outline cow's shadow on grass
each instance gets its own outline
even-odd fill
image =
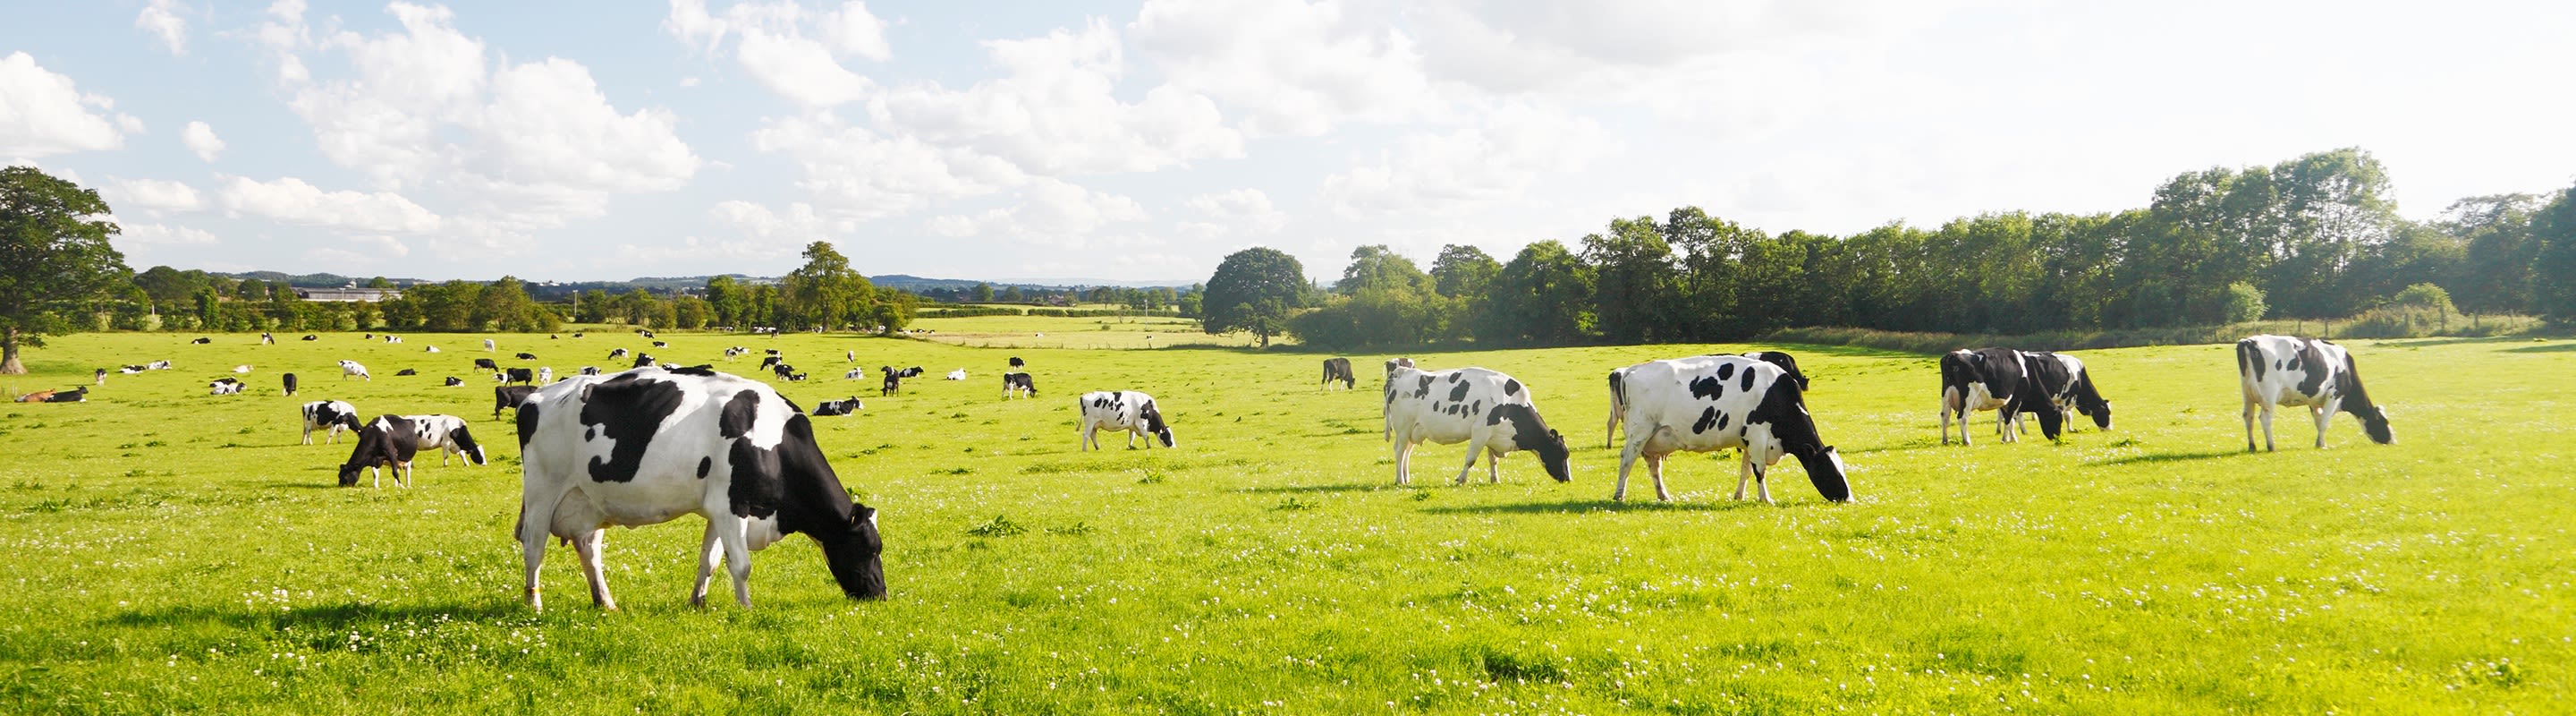
[[[522,603],[498,599],[484,601],[425,604],[383,604],[354,602],[297,607],[287,610],[219,607],[197,605],[127,611],[100,620],[107,626],[165,627],[212,623],[241,628],[273,628],[298,627],[332,629],[406,622],[425,622],[441,617],[458,621],[488,621],[508,617],[529,617],[535,614]]]
[[[2152,453],[2120,457],[2086,463],[2091,466],[2113,466],[2133,464],[2150,464],[2201,460],[2223,458],[2239,455],[2252,454],[2239,449],[2223,449],[2186,452]]]
[[[1632,512],[1713,512],[1772,507],[1755,500],[1726,500],[1661,502],[1652,499],[1651,487],[1643,500],[1614,501],[1603,499],[1584,499],[1543,502],[1456,506],[1431,506],[1420,509],[1423,514],[1578,514],[1596,511],[1619,513]]]
[[[1305,494],[1351,492],[1404,491],[1418,489],[1417,487],[1399,486],[1388,483],[1347,483],[1341,484],[1277,486],[1273,487],[1251,487],[1235,490],[1235,492],[1245,494]]]

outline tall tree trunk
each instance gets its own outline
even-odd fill
[[[0,334],[0,374],[11,375],[20,375],[28,372],[21,362],[19,354],[19,330],[13,327],[6,330],[4,334]]]

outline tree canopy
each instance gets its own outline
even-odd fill
[[[1203,330],[1216,335],[1240,331],[1252,332],[1265,347],[1270,338],[1283,332],[1291,312],[1308,304],[1312,287],[1306,280],[1302,266],[1294,257],[1274,249],[1255,246],[1227,256],[1207,283],[1202,300]]]
[[[94,315],[99,303],[132,274],[108,239],[120,229],[106,218],[111,210],[95,191],[49,175],[32,166],[0,167],[0,374],[26,374],[20,358],[21,345],[42,346],[43,336],[96,328]]]

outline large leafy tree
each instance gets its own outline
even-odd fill
[[[1560,242],[1549,240],[1529,244],[1504,267],[1492,284],[1489,309],[1481,315],[1477,339],[1507,344],[1562,345],[1575,343],[1587,337],[1593,325],[1594,281],[1590,268]]]
[[[1348,296],[1356,295],[1368,289],[1385,290],[1427,291],[1431,288],[1430,278],[1409,259],[1395,252],[1387,245],[1368,245],[1355,249],[1341,279],[1333,288],[1333,293]]]
[[[20,358],[21,345],[42,347],[43,336],[76,330],[91,323],[82,313],[89,310],[132,273],[107,237],[120,231],[114,223],[104,220],[111,210],[95,191],[46,174],[32,166],[14,166],[0,169],[0,374],[26,374]]]
[[[750,312],[751,292],[745,288],[729,275],[719,275],[709,279],[706,288],[706,300],[714,325],[729,326],[743,326],[749,323],[747,317]]]
[[[1607,339],[1619,342],[1640,342],[1652,340],[1674,340],[1676,332],[1666,319],[1668,302],[1677,283],[1670,248],[1652,217],[1643,216],[1630,219],[1614,219],[1606,233],[1584,236],[1582,257],[1594,270],[1599,329]]]
[[[1242,331],[1252,332],[1267,347],[1270,338],[1285,331],[1287,319],[1294,310],[1309,305],[1312,288],[1306,280],[1301,263],[1286,253],[1265,247],[1253,247],[1229,255],[1220,265],[1207,283],[1202,303],[1203,330],[1212,335]]]
[[[875,292],[870,282],[852,267],[850,261],[826,241],[814,241],[801,254],[808,262],[782,279],[786,314],[792,317],[790,328],[822,327],[828,329],[838,329],[870,314],[875,300]]]
[[[2536,263],[2532,272],[2532,288],[2534,308],[2544,315],[2561,322],[2576,322],[2576,186],[2559,192],[2551,202],[2534,215],[2532,221],[2532,239],[2539,244]]]

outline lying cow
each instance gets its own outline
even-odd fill
[[[1490,482],[1499,482],[1499,458],[1515,451],[1534,451],[1548,474],[1559,482],[1570,481],[1569,451],[1560,433],[1549,428],[1535,407],[1531,393],[1522,383],[1500,372],[1475,367],[1433,372],[1398,365],[1390,374],[1384,391],[1385,433],[1391,441],[1398,485],[1409,485],[1409,460],[1417,445],[1426,441],[1443,445],[1466,442],[1470,445],[1455,483],[1464,485],[1479,455],[1487,458]]]
[[[449,376],[444,379],[443,386],[448,387],[455,387],[464,385],[465,381],[459,377]]]
[[[2266,452],[2274,449],[2272,423],[2277,405],[2307,406],[2317,426],[2316,448],[2326,448],[2325,433],[2336,413],[2351,413],[2361,422],[2367,436],[2376,444],[2393,444],[2395,440],[2383,408],[2373,403],[2359,378],[2354,360],[2342,346],[2323,340],[2261,334],[2238,341],[2237,348],[2249,452],[2254,451],[2253,428],[2259,406]]]
[[[468,465],[487,465],[488,461],[484,449],[472,437],[466,421],[448,414],[402,416],[413,426],[417,449],[440,449],[442,467],[448,465],[450,457],[462,457]]]
[[[1621,454],[1620,477],[1612,499],[1622,501],[1633,462],[1643,457],[1660,501],[1672,499],[1661,474],[1665,458],[1675,452],[1710,452],[1730,448],[1741,449],[1741,469],[1734,499],[1744,500],[1745,481],[1752,480],[1763,503],[1774,503],[1767,489],[1766,472],[1784,456],[1796,456],[1820,494],[1830,501],[1847,501],[1851,495],[1844,468],[1836,449],[1823,443],[1803,402],[1803,393],[1796,380],[1776,364],[1752,357],[1720,355],[1646,362],[1623,369],[1622,396],[1626,442]]]
[[[1006,399],[1023,395],[1030,398],[1037,398],[1034,387],[1033,378],[1030,374],[1023,372],[1014,372],[1003,375]]]
[[[949,372],[944,376],[945,380],[954,381],[963,381],[968,380],[969,374],[965,369],[961,368]]]
[[[406,368],[398,371],[395,375],[398,377],[414,376],[418,375],[418,371],[415,369]]]
[[[521,385],[523,386],[499,386],[495,388],[495,406],[493,410],[493,418],[497,420],[502,409],[512,409],[521,408],[527,399],[537,391],[537,387]]]
[[[1340,382],[1346,390],[1355,387],[1355,381],[1349,359],[1345,357],[1325,358],[1322,363],[1322,386],[1328,391],[1333,383]]]
[[[517,419],[523,454],[523,497],[515,532],[524,552],[527,602],[541,611],[540,570],[550,536],[571,543],[578,553],[596,605],[614,611],[602,564],[602,531],[609,526],[641,527],[696,513],[707,520],[691,604],[702,605],[720,553],[731,575],[737,603],[749,607],[750,554],[793,534],[807,534],[821,546],[829,570],[845,594],[854,599],[881,599],[886,593],[875,510],[851,500],[816,441],[809,419],[773,390],[757,382],[711,371],[672,372],[646,367],[603,378],[579,377],[544,388],[522,408]]]
[[[1136,436],[1149,436],[1146,448],[1151,449],[1153,439],[1158,439],[1167,447],[1177,447],[1172,431],[1150,395],[1133,391],[1097,391],[1082,395],[1078,400],[1080,423],[1078,430],[1083,451],[1101,447],[1096,436],[1101,429],[1128,432],[1128,448],[1134,449]]]
[[[419,448],[417,429],[410,420],[401,416],[381,415],[360,430],[351,457],[338,468],[338,485],[344,488],[357,485],[359,470],[369,469],[374,477],[373,487],[380,488],[384,468],[393,468],[399,486],[407,488],[411,485],[411,464]]]
[[[311,445],[310,434],[318,429],[326,430],[326,444],[336,444],[336,439],[342,430],[360,431],[359,417],[353,405],[345,401],[314,401],[301,405],[302,427],[302,444]]]
[[[236,395],[240,393],[245,384],[240,380],[230,377],[224,377],[209,383],[210,395]]]
[[[530,361],[537,360],[537,357],[530,353],[524,352],[520,352],[513,355],[517,360]]]
[[[831,416],[843,416],[852,414],[863,408],[863,404],[855,395],[844,400],[834,401],[825,401],[818,404],[811,414],[818,417]]]
[[[2049,397],[2047,389],[2030,376],[2036,361],[2030,354],[2008,348],[1986,348],[1973,350],[1962,349],[1945,354],[1939,361],[1942,385],[1940,418],[1943,444],[1949,444],[1951,417],[1958,417],[1960,443],[1969,444],[1968,416],[1976,411],[1997,410],[1999,425],[2008,417],[2028,412],[2039,415],[2043,435],[2053,441],[2059,439],[2064,417]],[[2004,442],[2016,442],[2016,434],[2006,429],[2001,437]]]

